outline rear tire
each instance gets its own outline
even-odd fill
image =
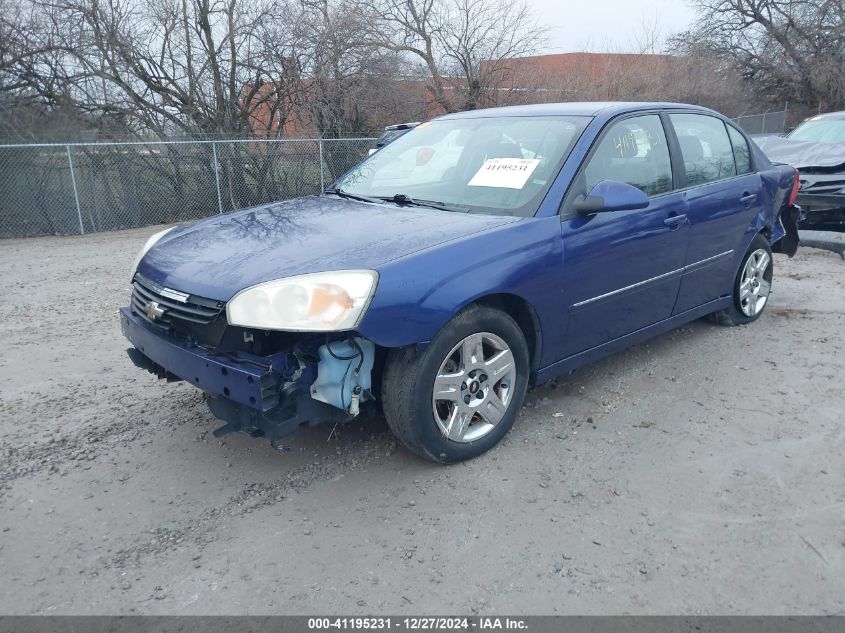
[[[773,276],[773,261],[771,248],[765,236],[758,234],[753,240],[741,263],[735,279],[731,307],[707,315],[710,321],[723,326],[734,326],[748,324],[758,319],[764,311],[770,293]]]
[[[487,451],[500,441],[513,425],[527,389],[529,370],[529,354],[523,333],[515,321],[501,310],[473,304],[446,324],[425,349],[420,351],[414,346],[392,350],[387,358],[382,385],[382,398],[385,417],[392,431],[407,448],[421,457],[440,463],[453,463],[473,458]]]

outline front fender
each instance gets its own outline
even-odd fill
[[[399,347],[431,340],[452,317],[469,304],[489,295],[505,293],[517,296],[526,301],[535,311],[545,337],[562,329],[551,325],[552,318],[564,314],[560,282],[561,248],[559,218],[530,218],[459,239],[406,257],[379,268],[379,282],[375,296],[358,330],[363,336],[384,347]]]

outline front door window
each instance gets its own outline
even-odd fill
[[[663,127],[659,115],[644,115],[625,119],[614,124],[603,137],[584,170],[586,194],[601,180],[613,180],[627,183],[639,188],[651,197],[670,191],[673,187],[670,155]]]

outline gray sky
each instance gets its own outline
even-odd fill
[[[695,13],[684,0],[526,0],[541,23],[551,27],[547,51],[551,53],[583,50],[624,52],[634,48],[634,41],[644,32],[644,24],[649,29],[657,25],[662,39],[689,26],[695,20]]]

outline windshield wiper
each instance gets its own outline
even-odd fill
[[[373,198],[350,193],[338,188],[328,189],[323,192],[325,194],[329,194],[336,195],[342,198],[365,202],[376,203],[382,203],[384,199],[377,198]]]
[[[447,211],[454,211],[468,213],[470,209],[447,204],[443,202],[417,199],[412,198],[404,194],[397,194],[387,197],[378,196],[378,198],[383,201],[392,202],[400,206],[411,206],[432,208]]]
[[[402,206],[411,206],[432,208],[440,210],[469,213],[469,209],[451,205],[442,202],[416,199],[410,197],[404,194],[396,194],[392,196],[383,196],[369,197],[347,192],[340,188],[326,189],[323,194],[337,195],[342,198],[365,202],[376,203],[390,202]]]

